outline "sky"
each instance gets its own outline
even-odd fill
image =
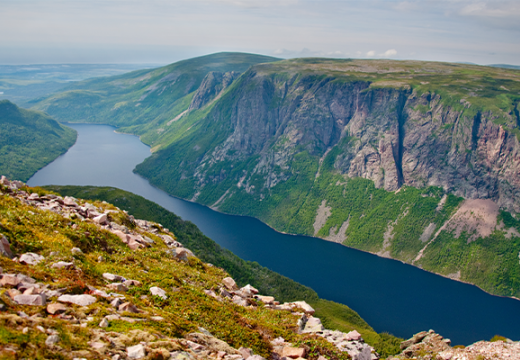
[[[372,58],[408,59],[474,63],[481,64],[507,64],[520,65],[520,1],[423,0],[409,1],[377,0],[352,1],[346,0],[90,0],[0,0],[0,64],[91,63],[132,63],[165,64],[192,57],[222,51],[235,51],[256,53],[284,58],[303,57]]]

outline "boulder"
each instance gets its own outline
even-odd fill
[[[355,330],[353,330],[346,334],[345,339],[347,341],[360,341],[362,338],[360,333]]]
[[[22,292],[16,289],[12,288],[13,289],[8,289],[6,292],[8,296],[12,299],[14,299],[15,296],[22,295]]]
[[[39,263],[41,261],[45,259],[43,256],[33,253],[26,253],[22,255],[21,255],[19,259],[19,262],[22,264],[31,265],[35,265]]]
[[[245,307],[249,306],[249,302],[248,300],[236,295],[232,298],[233,303],[237,304],[237,305]]]
[[[63,313],[67,310],[67,307],[64,305],[60,303],[52,303],[47,305],[47,312],[52,315]]]
[[[238,350],[244,359],[247,359],[253,355],[252,350],[248,348],[242,347],[241,346]]]
[[[125,312],[123,311],[134,313],[139,313],[139,311],[136,306],[129,302],[127,302],[120,305],[119,306],[117,310]]]
[[[323,325],[321,324],[321,320],[318,318],[312,316],[310,317],[309,317],[302,332],[303,333],[313,333],[322,332],[324,329]]]
[[[110,304],[112,307],[119,308],[119,306],[123,303],[121,299],[117,298],[113,300],[112,300]]]
[[[182,261],[187,261],[189,256],[194,256],[192,252],[186,248],[178,247],[174,249],[173,248],[172,252],[175,258]]]
[[[130,249],[135,250],[136,250],[144,246],[139,242],[137,237],[132,235],[127,235],[128,239],[127,245],[128,245]]]
[[[24,294],[20,295],[16,295],[13,300],[18,304],[21,305],[42,306],[46,305],[46,299],[45,295],[39,294],[31,295],[27,295]]]
[[[60,338],[59,336],[54,334],[55,335],[52,335],[48,336],[45,342],[45,343],[47,347],[51,347],[60,342]]]
[[[146,355],[145,347],[141,344],[139,344],[134,346],[128,347],[126,349],[127,355],[129,359],[140,359],[145,357]]]
[[[297,307],[303,309],[305,313],[312,315],[315,313],[315,310],[308,304],[304,301],[298,301],[291,303],[293,304]]]
[[[247,285],[240,290],[245,291],[243,290],[247,291],[251,292],[254,295],[258,294],[259,292],[258,290],[249,284]]]
[[[162,298],[162,299],[166,299],[167,298],[166,291],[158,287],[151,287],[150,289],[150,293],[154,296],[158,296]]]
[[[57,299],[59,302],[77,304],[75,305],[82,306],[88,306],[96,302],[98,300],[93,296],[85,294],[81,295],[63,295],[61,296]]]
[[[11,274],[3,274],[2,279],[0,279],[0,285],[5,286],[10,286],[14,287],[21,283],[21,279],[16,276],[17,275]]]
[[[3,256],[7,257],[11,259],[13,258],[13,254],[10,248],[10,244],[7,238],[2,234],[0,234],[0,255]]]
[[[106,214],[102,214],[98,216],[97,216],[92,219],[95,223],[102,225],[105,225],[109,223],[108,218]]]
[[[76,203],[76,199],[72,197],[66,196],[63,200],[63,204],[67,206],[76,207],[78,207],[78,204]]]
[[[232,290],[238,290],[238,286],[237,286],[235,281],[230,277],[227,277],[223,279],[222,282],[227,289]]]
[[[70,262],[58,261],[60,262],[55,263],[51,265],[51,268],[56,268],[60,269],[62,268],[69,269],[73,269],[74,267],[74,263]]]

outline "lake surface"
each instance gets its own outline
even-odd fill
[[[68,152],[38,172],[28,181],[28,185],[92,185],[117,187],[140,195],[193,222],[208,236],[243,259],[254,261],[314,289],[323,298],[346,304],[357,312],[378,332],[385,331],[406,338],[419,331],[433,329],[445,337],[452,339],[453,343],[466,345],[479,340],[488,340],[496,334],[520,341],[520,301],[490,295],[473,286],[441,277],[400,262],[383,258],[311,237],[289,235],[278,233],[256,219],[222,214],[200,205],[175,198],[152,186],[144,179],[132,172],[135,166],[150,155],[149,148],[134,136],[115,133],[113,127],[102,125],[78,124],[66,124],[78,131],[78,141]]]

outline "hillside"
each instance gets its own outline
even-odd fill
[[[15,104],[3,99],[0,103],[0,172],[12,179],[21,179],[25,181],[31,177],[35,172],[55,159],[73,145],[76,139],[76,131],[61,125],[53,119],[43,113],[19,108]]]
[[[22,182],[10,182],[2,176],[0,188],[0,266],[0,357],[5,358],[70,358],[74,357],[101,358],[118,355],[122,358],[131,358],[132,345],[146,344],[141,351],[151,358],[199,359],[214,358],[237,359],[246,358],[247,351],[267,357],[283,354],[285,347],[298,348],[306,354],[308,359],[317,359],[321,354],[333,359],[361,358],[359,354],[371,351],[360,335],[385,355],[398,353],[398,339],[386,334],[378,335],[354,312],[345,306],[319,299],[314,291],[253,263],[242,261],[207,238],[194,226],[141,197],[112,188],[64,187],[59,190],[84,194],[94,198],[111,198],[133,211],[149,218],[161,218],[173,227],[169,229],[151,220],[141,220],[104,201],[86,201],[68,196],[62,197],[41,188],[27,188]],[[208,258],[242,276],[237,288],[224,269],[205,262],[202,258]],[[287,299],[310,299],[316,307],[316,311],[304,302],[287,302],[280,304],[272,295],[277,292]],[[258,291],[250,285],[241,286],[250,277],[259,285]],[[319,317],[323,319],[323,324],[346,332],[324,330]],[[194,253],[186,248],[187,244],[193,245]],[[41,334],[38,327],[43,327],[47,335]],[[206,334],[201,343],[200,333]]]
[[[209,72],[226,73],[234,77],[247,70],[251,65],[279,60],[275,58],[265,56],[239,53],[219,53],[177,62],[160,68],[134,71],[124,75],[91,79],[71,84],[61,92],[41,99],[36,99],[29,104],[35,109],[44,111],[60,121],[102,123],[121,127],[121,131],[144,135],[141,140],[152,146],[158,142],[162,134],[176,117],[188,108],[191,100],[203,79]]]
[[[443,275],[473,283],[494,294],[520,297],[519,224],[513,215],[519,211],[520,177],[518,111],[520,76],[518,71],[466,65],[404,61],[381,61],[302,59],[256,65],[237,79],[219,99],[178,120],[171,145],[157,152],[137,168],[138,172],[169,193],[205,204],[224,212],[254,216],[281,231],[317,236],[363,250],[404,261]]]
[[[454,279],[470,282],[494,294],[520,297],[520,223],[515,216],[520,210],[519,110],[520,94],[520,71],[472,65],[415,61],[314,59],[309,58],[254,64],[239,76],[228,71],[207,71],[199,86],[178,102],[164,103],[147,95],[142,101],[150,101],[148,108],[166,115],[158,123],[154,114],[133,118],[115,117],[122,130],[139,134],[156,152],[135,170],[170,194],[201,203],[227,213],[255,216],[280,231],[316,236],[369,252],[403,261]],[[64,117],[92,109],[77,102],[76,107],[60,106],[59,96],[72,97],[66,93],[38,103]],[[117,91],[104,85],[117,82],[117,77],[102,80],[97,88],[90,82],[88,91]],[[89,121],[104,123],[105,113],[92,113]],[[198,58],[171,65],[177,67],[199,62],[207,58]]]

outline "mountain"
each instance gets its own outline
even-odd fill
[[[332,359],[370,359],[373,348],[364,342],[371,343],[385,356],[399,352],[399,339],[387,334],[378,334],[352,310],[343,305],[320,299],[314,291],[254,263],[243,261],[205,237],[196,227],[153,203],[133,194],[112,188],[76,187],[50,187],[61,192],[87,195],[90,200],[58,195],[43,188],[29,188],[19,181],[10,181],[1,177],[0,215],[4,220],[0,225],[0,334],[0,354],[5,358],[104,358],[117,356],[121,359],[193,359],[258,360],[280,356],[290,351],[299,351],[310,360],[325,355]],[[227,267],[239,276],[236,283],[227,272]],[[119,207],[98,199],[114,199]],[[340,331],[324,330],[329,324]],[[248,280],[255,281],[255,286],[245,285]],[[149,220],[139,219],[130,214],[140,215]],[[312,307],[304,301],[293,300],[312,300]],[[274,300],[274,292],[282,297]],[[161,224],[151,219],[166,221]]]
[[[519,72],[478,66],[408,61],[387,61],[299,59],[256,65],[240,76],[218,99],[187,114],[176,122],[174,140],[137,167],[137,172],[171,194],[207,205],[224,212],[254,216],[281,231],[317,236],[363,250],[404,261],[452,278],[473,283],[492,293],[520,297],[519,223],[515,216],[520,208],[520,172],[518,133]]]
[[[239,53],[219,53],[182,61],[155,69],[140,70],[117,76],[92,79],[73,83],[60,93],[34,100],[30,103],[34,109],[45,111],[60,121],[102,123],[121,127],[120,131],[143,135],[142,140],[152,146],[160,139],[162,134],[176,117],[187,109],[193,96],[204,78],[209,72],[228,73],[233,79],[254,64],[274,61],[279,59],[258,55]]]
[[[22,109],[7,100],[0,100],[0,172],[12,179],[18,179],[27,180],[39,169],[51,162],[75,143],[76,137],[75,131],[60,124],[48,116],[40,112]]]
[[[171,194],[207,205],[224,212],[254,216],[280,231],[316,236],[369,252],[403,261],[451,278],[472,283],[491,293],[520,297],[520,223],[517,218],[520,207],[519,113],[520,73],[514,70],[464,64],[411,61],[375,60],[341,60],[306,58],[253,64],[247,69],[197,67],[201,79],[182,99],[165,103],[156,91],[168,92],[158,82],[133,101],[132,106],[148,101],[149,114],[137,110],[135,118],[114,116],[111,123],[141,136],[143,141],[153,146],[154,154],[135,168],[137,172]],[[59,104],[61,97],[71,100],[72,94],[64,93],[34,104],[64,119],[92,109],[81,102]],[[218,54],[170,65],[190,69],[204,60],[224,55]],[[89,94],[117,91],[86,82]],[[91,112],[90,122],[107,122],[107,114]],[[100,85],[117,84],[118,77],[102,80]],[[121,89],[128,97],[136,92]]]

